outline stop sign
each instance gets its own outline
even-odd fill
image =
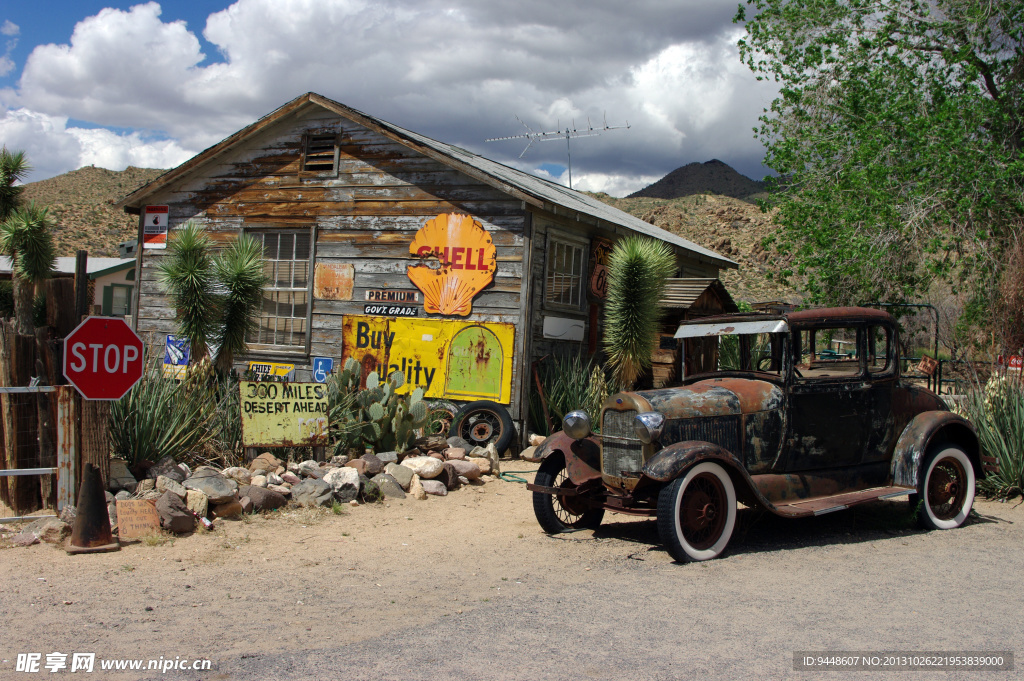
[[[121,318],[105,317],[87,317],[64,341],[63,374],[74,385],[84,398],[91,400],[117,400],[130,390],[141,378],[144,370],[144,343],[138,336]]]

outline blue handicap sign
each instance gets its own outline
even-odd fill
[[[324,383],[327,379],[327,377],[333,370],[334,358],[314,357],[312,361],[312,374],[313,380],[320,383]]]

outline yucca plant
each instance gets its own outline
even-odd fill
[[[130,465],[145,459],[156,461],[168,454],[178,460],[188,453],[202,448],[211,438],[211,421],[216,412],[207,390],[195,381],[178,381],[162,374],[162,358],[158,355],[152,358],[142,379],[122,398],[111,403],[109,427],[111,445],[114,456],[121,457]]]
[[[998,463],[998,470],[979,482],[978,487],[982,493],[995,498],[1010,498],[1024,495],[1024,384],[1018,379],[1005,376],[994,376],[983,387],[977,386],[969,392],[965,407],[969,418],[977,430],[983,454],[995,458]]]
[[[220,317],[220,301],[214,290],[214,273],[210,239],[198,224],[189,221],[182,229],[173,233],[169,239],[165,261],[159,267],[159,278],[169,295],[176,312],[178,334],[187,337],[190,342],[191,361],[196,362],[207,355],[207,342],[213,339]]]
[[[663,242],[636,235],[630,235],[617,241],[609,257],[608,268],[608,291],[605,309],[605,330],[603,344],[614,380],[620,389],[626,390],[632,387],[645,369],[651,367],[651,355],[659,320],[663,312],[661,301],[666,279],[676,270],[675,258],[670,246]]]
[[[47,208],[30,205],[14,208],[0,226],[0,253],[12,257],[12,274],[14,298],[14,305],[17,333],[30,336],[34,331],[33,304],[36,284],[49,277],[53,270],[56,257],[53,235],[54,221]]]
[[[215,278],[224,291],[221,303],[221,326],[216,338],[219,345],[216,367],[220,373],[230,372],[235,355],[245,352],[247,336],[257,328],[263,292],[268,280],[264,270],[262,245],[254,239],[243,234],[214,259],[213,267]]]
[[[32,169],[23,151],[9,151],[5,146],[0,149],[0,222],[5,221],[16,208],[21,205],[21,197],[24,190],[24,185],[17,184],[24,179]]]

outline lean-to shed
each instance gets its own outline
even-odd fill
[[[128,213],[140,214],[139,239],[159,247],[162,227],[169,224],[170,234],[188,220],[198,221],[219,244],[247,232],[262,241],[271,283],[266,289],[259,332],[250,338],[251,354],[238,360],[295,364],[296,380],[310,380],[314,357],[334,358],[335,368],[350,355],[369,369],[405,372],[409,384],[424,386],[428,398],[460,402],[487,400],[503,406],[518,424],[525,419],[531,359],[570,348],[592,350],[598,347],[605,259],[615,239],[634,232],[670,243],[677,256],[678,276],[716,278],[721,268],[737,267],[732,261],[586,195],[388,123],[313,93],[304,94],[127,196],[120,203]],[[166,250],[146,247],[138,252],[137,330],[162,346],[164,334],[174,334],[174,312],[157,278],[157,267]]]

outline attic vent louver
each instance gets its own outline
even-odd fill
[[[320,172],[333,172],[337,169],[338,147],[338,136],[334,134],[309,134],[306,139],[306,146],[303,167],[303,171]]]

